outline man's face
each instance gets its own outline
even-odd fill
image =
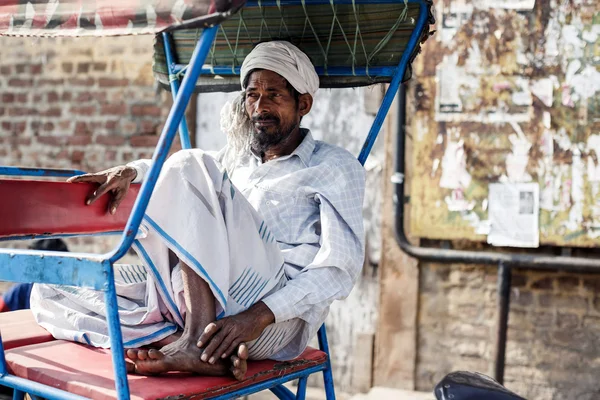
[[[271,146],[276,145],[287,139],[290,135],[299,125],[301,117],[306,114],[302,97],[307,95],[303,95],[297,100],[283,77],[274,72],[266,70],[259,70],[251,73],[246,88],[245,108],[254,128],[253,149],[263,151]]]

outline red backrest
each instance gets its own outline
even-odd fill
[[[84,234],[117,231],[123,230],[130,213],[139,190],[139,185],[132,185],[126,197],[122,202],[114,216],[107,212],[108,196],[104,196],[91,205],[85,205],[85,198],[96,189],[97,185],[79,183],[75,184],[62,182],[20,180],[0,180],[0,237],[28,235],[71,234]]]

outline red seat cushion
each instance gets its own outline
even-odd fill
[[[0,313],[0,333],[3,345],[5,350],[23,346],[47,342],[54,340],[51,334],[37,324],[30,310],[19,310],[10,312]]]
[[[57,340],[51,342],[16,348],[6,352],[6,359],[9,368],[15,375],[86,397],[96,399],[115,399],[114,374],[109,350],[93,348],[76,343]],[[194,395],[194,399],[201,399],[231,392],[253,384],[325,363],[327,359],[326,353],[309,347],[301,356],[291,362],[278,362],[269,360],[249,362],[246,380],[240,382],[228,377],[209,377],[175,373],[152,377],[129,375],[128,379],[131,393],[131,399],[149,399],[182,398]]]

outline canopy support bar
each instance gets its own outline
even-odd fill
[[[395,97],[398,92],[401,83],[415,50],[419,44],[421,33],[428,22],[429,12],[428,8],[420,2],[419,15],[416,26],[411,34],[407,47],[403,53],[401,59],[391,82],[387,90],[366,140],[357,159],[364,165],[378,135]]]
[[[339,76],[363,76],[368,75],[372,77],[391,77],[395,75],[399,68],[394,66],[380,67],[369,67],[368,69],[364,67],[355,67],[354,70],[350,67],[333,67],[329,66],[326,71],[321,67],[314,67],[318,75]],[[202,69],[201,74],[202,75],[240,76],[241,67],[222,66],[217,65]],[[186,64],[174,64],[169,71],[169,74],[180,73],[186,68]],[[406,51],[410,50],[408,47]]]
[[[205,29],[195,48],[191,62],[182,82],[181,90],[177,93],[175,101],[171,109],[152,158],[152,165],[146,176],[125,229],[120,245],[113,253],[108,255],[110,262],[114,263],[125,255],[135,239],[135,235],[139,228],[150,198],[156,184],[161,169],[168,155],[169,150],[190,99],[204,63],[218,30],[218,25]]]
[[[178,92],[180,88],[180,76],[179,71],[175,73],[176,60],[174,50],[171,44],[171,33],[164,32],[162,35],[169,76],[169,81],[170,83],[172,96],[174,101],[176,100]],[[179,129],[180,141],[183,149],[191,149],[192,147],[185,115],[182,118]]]
[[[111,343],[117,398],[121,400],[129,399],[130,395],[124,357],[124,348],[118,312],[118,307],[114,277],[113,264],[125,255],[135,238],[161,170],[179,126],[187,141],[182,140],[182,145],[189,147],[189,136],[182,120],[201,70],[216,35],[218,26],[205,29],[194,51],[188,72],[175,96],[174,101],[153,156],[152,165],[138,195],[122,236],[120,244],[113,252],[100,256],[92,254],[58,254],[51,252],[40,252],[0,249],[0,259],[5,268],[0,271],[2,278],[20,282],[37,282],[72,285],[95,288],[105,292],[108,326]],[[80,399],[81,397],[68,394],[42,384],[18,378],[7,373],[6,363],[0,337],[0,386],[14,387],[16,395],[26,392],[48,398],[65,398]],[[0,171],[6,175],[51,176],[69,176],[80,171],[38,170],[32,169],[4,168]]]

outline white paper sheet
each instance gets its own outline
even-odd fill
[[[487,240],[488,243],[497,246],[532,248],[539,248],[539,183],[498,183],[489,185],[489,203],[488,216],[491,227]]]

